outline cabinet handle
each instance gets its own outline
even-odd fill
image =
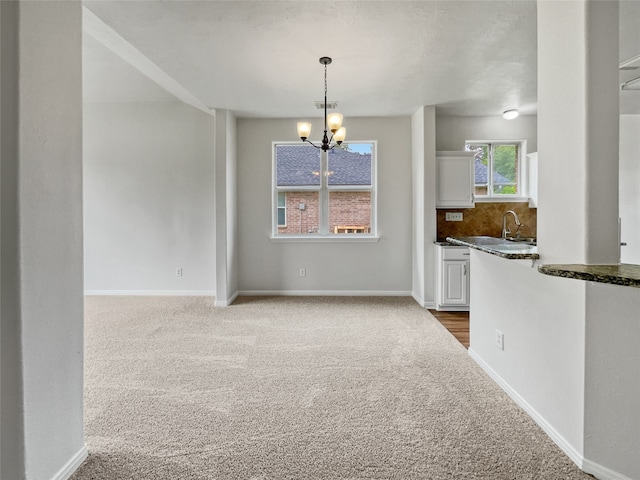
[[[465,275],[466,277],[467,271],[467,267],[466,265],[467,264],[463,265],[463,275]]]
[[[464,256],[468,256],[471,254],[469,253],[463,253]]]

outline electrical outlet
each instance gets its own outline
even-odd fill
[[[177,268],[176,271],[176,276],[178,277],[182,277],[183,275],[183,269],[181,268]]]
[[[495,334],[496,332],[496,338],[495,336],[496,343],[496,347],[500,350],[504,350],[504,335],[501,331],[496,329]]]
[[[461,212],[446,212],[445,215],[445,220],[448,221],[463,221],[463,213]]]
[[[302,268],[299,271],[300,278],[301,277],[305,277],[306,275],[306,269]]]

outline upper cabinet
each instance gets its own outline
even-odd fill
[[[534,152],[527,155],[528,196],[529,196],[529,207],[533,208],[537,208],[538,204],[538,153]]]
[[[474,207],[474,186],[475,182],[474,163],[474,152],[458,151],[438,151],[436,155],[436,208],[467,208]]]

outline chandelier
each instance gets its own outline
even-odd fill
[[[320,148],[325,152],[341,145],[345,138],[346,134],[346,130],[342,125],[343,115],[337,113],[333,113],[327,116],[327,65],[332,63],[331,57],[322,57],[318,60],[324,67],[324,133],[321,145],[316,145],[312,142],[308,140],[311,130],[311,123],[307,122],[297,122],[297,129],[298,135],[303,142],[305,141],[315,147]],[[328,139],[328,131],[331,131],[332,136]]]

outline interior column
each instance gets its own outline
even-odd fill
[[[602,2],[580,0],[573,2],[550,1],[538,2],[538,131],[539,177],[538,238],[539,252],[546,263],[617,264],[619,255],[618,224],[618,154],[619,96],[618,73],[618,5],[616,1]]]

